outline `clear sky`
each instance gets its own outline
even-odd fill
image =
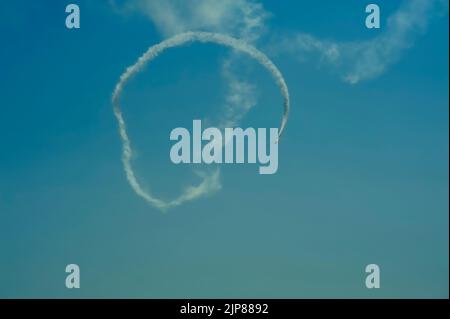
[[[131,0],[127,1],[75,1],[81,8],[81,29],[67,29],[65,23],[67,1],[17,1],[0,2],[0,236],[0,297],[260,297],[275,298],[354,297],[369,298],[448,297],[449,83],[448,3],[439,0],[373,1],[381,7],[381,29],[365,28],[365,1],[210,1],[206,0],[176,1]],[[291,94],[291,115],[279,149],[279,169],[275,175],[259,175],[257,165],[228,165],[221,168],[221,190],[162,213],[137,196],[126,181],[121,161],[121,147],[117,124],[112,112],[111,94],[123,70],[134,62],[148,47],[177,32],[199,30],[226,33],[250,42],[271,57],[284,75]],[[241,98],[257,101],[238,125],[245,127],[278,127],[282,112],[282,97],[271,76],[254,61],[217,45],[196,43],[167,51],[133,79],[125,88],[122,107],[136,154],[133,163],[141,183],[162,198],[171,199],[199,179],[193,172],[204,167],[171,163],[169,132],[177,126],[190,127],[194,118],[214,124],[221,121],[229,93],[230,73],[239,78]],[[65,265],[76,262],[81,267],[81,289],[65,289]],[[365,288],[365,265],[375,263],[381,267],[381,289]]]

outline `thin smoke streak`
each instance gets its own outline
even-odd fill
[[[128,67],[125,72],[121,75],[112,96],[113,110],[118,123],[120,136],[122,143],[122,160],[127,179],[130,185],[137,195],[141,197],[153,206],[162,210],[177,206],[187,201],[195,199],[220,189],[220,171],[218,170],[211,174],[199,174],[202,179],[200,185],[188,187],[180,196],[173,200],[169,201],[165,201],[156,197],[151,192],[143,190],[137,179],[131,164],[131,160],[133,155],[131,143],[126,130],[126,125],[122,115],[119,100],[125,85],[132,77],[143,69],[145,65],[169,48],[177,47],[189,42],[214,43],[230,47],[238,51],[246,53],[251,57],[258,61],[262,66],[268,70],[276,82],[282,94],[284,111],[279,130],[279,137],[280,137],[287,123],[290,107],[289,92],[285,81],[280,71],[270,59],[263,53],[254,47],[242,41],[229,36],[217,33],[203,32],[188,32],[179,34],[150,47],[133,65]]]

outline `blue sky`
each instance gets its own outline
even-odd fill
[[[409,9],[402,1],[380,1],[382,29],[370,31],[364,27],[365,2],[351,1],[231,1],[229,5],[207,7],[204,0],[192,1],[188,8],[178,0],[165,7],[156,1],[81,1],[81,29],[65,29],[65,1],[17,1],[0,4],[1,69],[0,164],[0,297],[287,297],[292,298],[331,297],[448,297],[448,55],[448,10],[438,1],[410,1],[419,7],[426,2],[434,5],[410,17],[417,23],[403,29],[389,27],[388,17]],[[279,150],[279,171],[271,176],[258,175],[256,165],[227,165],[221,169],[221,191],[174,208],[164,215],[137,196],[128,184],[120,161],[121,146],[110,97],[120,75],[151,45],[185,29],[221,32],[245,39],[269,55],[282,72],[290,89],[292,110]],[[278,127],[282,111],[280,93],[267,72],[247,57],[233,54],[229,49],[209,44],[195,44],[167,51],[129,83],[123,95],[123,110],[137,156],[133,162],[142,184],[164,198],[173,198],[182,188],[197,182],[191,165],[176,166],[169,160],[169,131],[178,126],[190,127],[193,119],[219,121],[230,84],[224,74],[224,61],[232,61],[230,71],[252,87],[257,102],[239,123],[243,127]],[[75,263],[81,266],[81,290],[68,290],[64,286],[66,264]],[[364,267],[373,262],[381,267],[381,290],[366,290]],[[361,77],[357,84],[346,82],[346,75],[357,72]],[[367,51],[382,71],[363,58]],[[331,47],[339,51],[339,59],[326,54]],[[170,24],[170,14],[179,17]]]

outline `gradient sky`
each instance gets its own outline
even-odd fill
[[[376,37],[382,30],[365,29],[363,1],[261,1],[271,16],[266,22],[266,35],[255,45],[269,54],[284,74],[291,93],[292,113],[279,148],[279,169],[276,175],[258,175],[257,165],[229,165],[222,168],[222,190],[206,198],[193,201],[163,214],[135,195],[126,180],[120,159],[121,146],[110,100],[119,75],[149,47],[165,38],[144,14],[121,11],[106,1],[76,0],[81,8],[81,30],[65,29],[65,1],[37,1],[3,1],[0,5],[0,146],[0,297],[148,297],[153,298],[192,297],[342,298],[352,297],[371,298],[448,297],[449,131],[449,73],[448,13],[431,19],[427,31],[381,75],[354,85],[343,82],[337,71],[316,59],[301,62],[295,54],[277,54],[277,35],[305,32],[336,41],[363,41]],[[193,119],[216,120],[226,95],[226,83],[221,74],[223,60],[231,53],[228,49],[210,44],[194,44],[168,51],[129,83],[124,95],[123,110],[137,154],[134,162],[142,184],[167,199],[195,181],[191,165],[175,166],[169,160],[169,132],[177,126],[190,127]],[[257,87],[258,105],[246,115],[241,127],[277,127],[282,111],[280,93],[268,74],[254,62],[242,56],[242,74]],[[381,289],[366,290],[364,267],[373,262],[381,267]],[[75,263],[81,267],[81,289],[65,289],[65,265]],[[379,1],[383,21],[398,8],[401,1]]]

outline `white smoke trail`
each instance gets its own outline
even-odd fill
[[[122,115],[120,104],[120,96],[126,83],[133,76],[143,69],[145,65],[169,48],[177,47],[189,42],[193,42],[214,43],[230,47],[238,51],[244,52],[257,61],[265,68],[267,69],[275,80],[282,94],[284,111],[279,130],[280,137],[287,123],[290,108],[290,104],[288,88],[284,79],[281,73],[272,61],[263,53],[254,47],[242,41],[229,36],[217,33],[203,32],[186,32],[174,36],[150,47],[133,65],[128,67],[125,72],[121,75],[112,96],[113,110],[119,126],[119,131],[123,149],[122,154],[122,159],[126,176],[132,188],[136,193],[150,204],[162,210],[180,205],[184,202],[195,199],[206,194],[220,189],[219,176],[219,170],[210,175],[204,174],[200,176],[204,180],[198,185],[187,188],[180,196],[173,200],[169,201],[165,201],[154,196],[151,192],[143,190],[138,182],[131,164],[132,153],[131,143],[126,130],[126,125]]]

